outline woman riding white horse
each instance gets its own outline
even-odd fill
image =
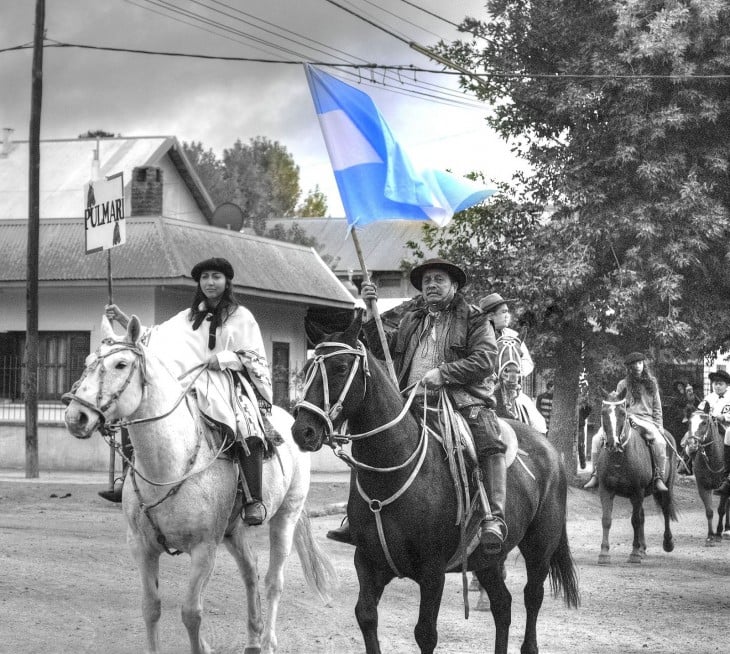
[[[206,368],[196,381],[194,386],[200,410],[218,425],[226,436],[236,440],[235,450],[243,476],[244,506],[244,521],[250,525],[260,525],[266,517],[261,495],[264,434],[267,430],[275,441],[278,436],[268,420],[272,403],[271,381],[260,329],[251,312],[238,303],[232,292],[231,284],[234,274],[231,264],[224,258],[211,258],[200,262],[193,267],[191,275],[198,285],[190,308],[180,312],[168,320],[147,330],[141,340],[180,376],[202,366]],[[106,307],[105,314],[110,321],[115,320],[126,329],[130,318],[113,304]]]

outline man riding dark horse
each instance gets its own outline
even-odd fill
[[[505,445],[501,440],[493,400],[484,391],[482,383],[485,377],[493,372],[497,351],[496,338],[490,322],[484,319],[479,309],[468,304],[460,291],[467,282],[466,273],[456,265],[443,259],[430,259],[414,268],[410,275],[411,282],[422,294],[423,304],[403,314],[397,330],[387,334],[388,346],[392,356],[399,387],[404,389],[421,382],[435,407],[439,389],[445,387],[454,406],[465,419],[473,434],[479,466],[485,479],[492,517],[482,520],[480,540],[484,552],[491,556],[500,554],[506,535],[504,512],[506,489]],[[363,284],[361,294],[368,308],[363,329],[372,353],[380,359],[385,357],[369,307],[378,299],[375,284]],[[329,532],[327,537],[350,543],[349,526],[346,522],[340,529]]]

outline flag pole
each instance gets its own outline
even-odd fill
[[[397,386],[398,382],[382,322],[376,302],[371,300],[368,303],[370,312],[376,323],[378,333],[385,358],[386,365],[392,379]],[[371,282],[357,234],[357,230],[352,226],[351,234],[363,275],[363,282],[370,284]]]

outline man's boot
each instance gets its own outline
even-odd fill
[[[350,545],[354,545],[350,531],[349,520],[345,516],[339,528],[328,531],[326,535],[327,538]]]
[[[489,556],[501,555],[506,535],[506,527],[504,510],[506,497],[506,462],[504,453],[490,454],[482,468],[486,475],[486,481],[485,485],[492,515],[492,520],[482,520],[481,527],[480,541],[483,551]]]
[[[122,464],[122,477],[115,480],[113,488],[108,490],[100,491],[97,493],[102,498],[114,503],[122,503],[122,492],[124,483],[129,465],[128,460],[132,459],[134,449],[133,447],[126,428],[121,428]]]
[[[245,483],[245,489],[249,493],[244,492],[244,508],[242,517],[245,524],[253,526],[262,524],[266,517],[266,510],[262,500],[263,443],[259,438],[253,437],[245,440],[249,451],[247,456],[241,447],[239,459]]]
[[[655,437],[650,443],[654,453],[655,466],[654,471],[654,482],[655,490],[659,492],[668,492],[668,488],[663,479],[665,473],[667,456],[666,455],[666,451],[660,445]]]

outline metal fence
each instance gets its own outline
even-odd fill
[[[69,390],[83,369],[83,360],[73,362],[51,363],[40,363],[38,369],[38,421],[45,423],[63,422],[63,414],[64,408],[61,402],[61,395]],[[26,366],[20,357],[6,356],[0,358],[0,422],[25,422],[25,396]]]

